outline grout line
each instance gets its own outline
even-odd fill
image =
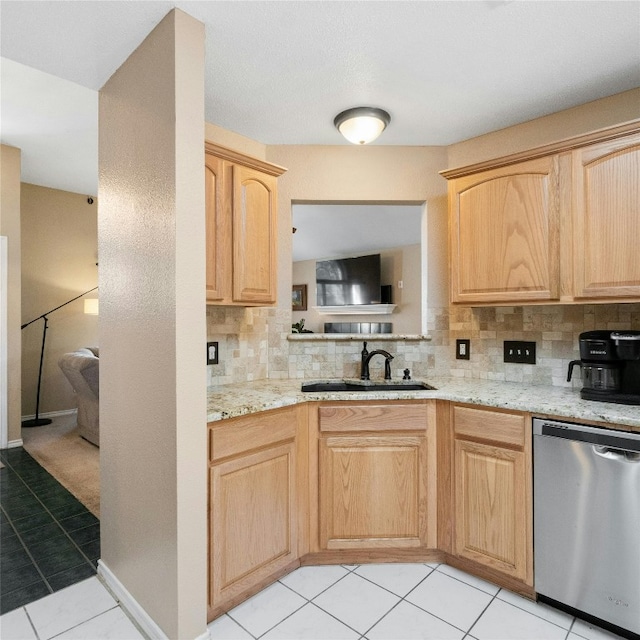
[[[349,625],[345,621],[340,619],[328,611],[327,611],[314,602],[313,600],[323,594],[356,570],[354,569],[350,570],[342,565],[333,565],[335,566],[339,566],[345,569],[347,573],[339,578],[330,585],[318,593],[310,600],[287,585],[281,582],[281,584],[299,596],[306,600],[305,606],[307,604],[311,604],[324,613],[328,615],[356,633],[360,634],[360,632]],[[359,566],[358,564],[355,568]]]
[[[96,569],[93,564],[80,547],[61,524],[60,521],[42,501],[38,495],[24,479],[20,473],[14,469],[12,465],[5,460],[5,462],[18,479],[27,488],[29,492],[41,505],[45,511],[46,511],[62,532],[93,570],[96,574]],[[52,587],[47,578],[43,573],[34,557],[18,531],[13,524],[14,520],[18,520],[21,518],[11,518],[4,507],[0,507],[5,514],[7,520],[18,538],[24,549],[43,581],[48,590],[50,595],[56,592]],[[50,479],[53,484],[62,486],[70,495],[73,495],[46,470],[35,458],[25,451],[29,457],[49,475]],[[74,568],[82,565],[75,565],[70,567],[66,567],[63,571]],[[30,585],[23,585],[17,588],[22,588]],[[84,505],[82,505],[88,513],[89,512]],[[75,500],[82,503],[73,496]]]
[[[4,508],[1,508],[7,518],[7,520],[12,528],[22,547],[44,583],[50,594],[54,593],[52,588],[40,568],[21,536],[13,524],[13,522],[9,517]],[[28,584],[24,584],[9,592],[1,594],[5,597],[18,590],[36,583],[34,582]]]
[[[115,605],[95,615],[89,617],[76,624],[66,629],[47,639],[47,640],[51,640],[69,632],[70,630],[75,629],[85,624],[90,621],[95,619],[115,609],[119,609],[124,612],[123,608],[120,606],[119,602],[116,601]]]
[[[506,601],[499,597],[500,593],[506,589],[501,588],[496,595],[496,598],[502,602],[518,609],[524,612],[537,617],[555,626],[567,631],[567,635],[569,633],[574,624],[576,619],[575,616],[572,616],[572,620],[570,624],[568,629],[542,616],[532,612],[518,605],[511,602]],[[555,611],[558,611],[562,613],[566,613],[560,610],[553,607],[549,607]],[[536,601],[531,601],[537,605],[541,604]],[[505,590],[518,596],[519,594]]]
[[[289,614],[284,618],[262,633],[257,636],[252,636],[257,639],[262,637],[268,633],[273,629],[302,609],[302,608],[308,604],[306,600],[301,606],[297,608]]]
[[[426,580],[435,570],[430,567],[426,567],[429,571],[425,577],[423,578],[403,596],[401,596],[387,588],[368,578],[359,574],[356,574],[357,576],[386,591],[391,594],[404,600],[409,593],[413,592],[416,588]],[[424,564],[422,563],[415,563],[418,564]]]
[[[256,636],[255,636],[247,629],[234,618],[229,615],[229,612],[227,612],[215,619],[218,620],[221,618],[226,615],[228,617],[243,630],[247,633],[255,640],[256,640]],[[208,630],[207,628],[207,632],[208,634]]]
[[[310,602],[310,604],[331,617],[349,629],[353,631],[357,634],[360,634],[363,638],[365,634],[363,634],[336,616],[329,612],[325,610],[314,602]]]
[[[458,627],[449,621],[442,618],[429,611],[418,605],[406,599],[418,586],[426,581],[436,570],[430,567],[426,567],[430,569],[430,572],[403,597],[401,599],[392,609],[399,605],[403,601],[409,605],[414,607],[440,621],[455,629],[460,631],[465,634],[467,633],[463,628]],[[366,633],[368,633],[374,627],[370,627]],[[382,618],[375,623],[378,624]],[[468,583],[462,583],[466,585]],[[466,586],[471,586],[470,584]],[[382,617],[384,617],[388,614],[384,614],[386,615]],[[442,574],[445,575],[447,574]],[[379,586],[381,585],[376,585]],[[383,588],[385,587],[380,587]],[[398,594],[393,594],[396,595]],[[489,595],[491,594],[486,594]]]
[[[486,612],[491,605],[497,598],[498,593],[500,593],[500,589],[496,594],[495,593],[489,602],[478,616],[475,621],[474,621],[466,632],[467,635],[471,633],[471,632],[475,626]]]
[[[456,580],[481,592],[491,596],[495,597],[500,593],[501,588],[491,583],[487,583],[497,588],[496,594],[493,594],[465,581],[459,577],[453,576],[449,574],[444,571],[439,570],[440,566],[447,566],[451,568],[455,568],[442,562],[434,571],[438,571],[439,573],[449,578]],[[470,573],[465,575],[471,575]]]
[[[334,582],[321,591],[315,595],[310,599],[296,591],[296,590],[282,582],[281,579],[277,581],[284,586],[309,602],[311,602],[325,592],[334,586],[348,576],[351,572],[347,569],[347,573],[339,578]],[[330,565],[323,565],[326,566],[332,566]],[[316,565],[319,566],[324,566],[322,565]],[[341,564],[337,566],[342,566]],[[286,575],[291,575],[290,573]]]
[[[281,585],[305,600],[304,604],[299,607],[266,631],[258,636],[254,636],[256,639],[263,636],[279,625],[309,604],[313,605],[330,616],[331,614],[323,609],[301,594],[296,591],[292,588],[278,580]],[[331,585],[315,596],[313,597],[317,597],[345,578],[350,573],[348,572]],[[334,616],[333,617],[343,624],[348,625]],[[356,633],[359,633],[355,630]]]
[[[373,623],[364,633],[363,635],[364,637],[368,633],[388,615],[405,600],[402,597],[395,605],[380,618]]]
[[[37,630],[34,623],[33,622],[29,613],[26,608],[26,605],[21,608],[24,609],[25,614],[35,634],[37,639],[40,640],[40,635]]]

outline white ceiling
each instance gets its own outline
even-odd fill
[[[333,117],[341,110],[358,105],[380,106],[391,112],[392,122],[375,145],[445,145],[640,86],[640,1],[407,1],[306,0],[284,1],[55,1],[1,0],[0,56],[66,81],[53,90],[53,81],[28,83],[2,70],[2,141],[22,147],[25,172],[34,183],[95,194],[97,179],[95,152],[96,105],[80,88],[96,92],[168,11],[175,6],[206,23],[206,120],[267,144],[347,144],[332,126]],[[49,151],[35,146],[43,135],[62,135]],[[67,183],[47,174],[55,163],[59,173],[68,173]],[[70,119],[85,130],[78,139],[69,126]],[[40,109],[10,108],[18,102],[36,104]],[[46,118],[48,134],[41,133],[42,117]],[[71,153],[64,152],[64,140],[71,142]],[[85,129],[88,119],[93,121],[93,133]],[[79,158],[79,168],[67,158]]]
[[[421,224],[423,207],[418,205],[356,205],[334,204],[293,204],[292,209],[292,224],[296,229],[292,243],[292,262],[305,260],[356,256],[402,246],[421,244]]]
[[[98,95],[96,91],[42,72],[5,58],[0,58],[0,128],[2,143],[21,148],[21,181],[88,195],[97,195],[98,159],[97,119]]]

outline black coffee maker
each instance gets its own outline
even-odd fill
[[[580,365],[583,387],[580,394],[583,399],[627,404],[640,405],[640,331],[614,331],[598,330],[581,333],[579,337],[579,345],[581,360],[576,360],[569,363],[567,381],[571,380],[572,372],[575,365]]]

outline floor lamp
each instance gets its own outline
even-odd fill
[[[35,418],[23,421],[21,427],[36,427],[51,424],[52,420],[47,418],[39,418],[39,412],[40,396],[42,376],[43,363],[45,346],[46,334],[48,326],[48,320],[47,316],[55,311],[88,294],[98,289],[97,286],[89,290],[54,308],[29,322],[22,325],[21,330],[41,319],[44,321],[38,379],[37,388],[36,405]]]

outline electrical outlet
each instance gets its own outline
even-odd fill
[[[218,345],[218,341],[214,342],[207,342],[207,365],[218,364],[219,362]]]
[[[504,363],[513,363],[536,364],[536,343],[527,341],[504,341]]]
[[[470,360],[470,339],[456,339],[456,359],[461,359]]]

